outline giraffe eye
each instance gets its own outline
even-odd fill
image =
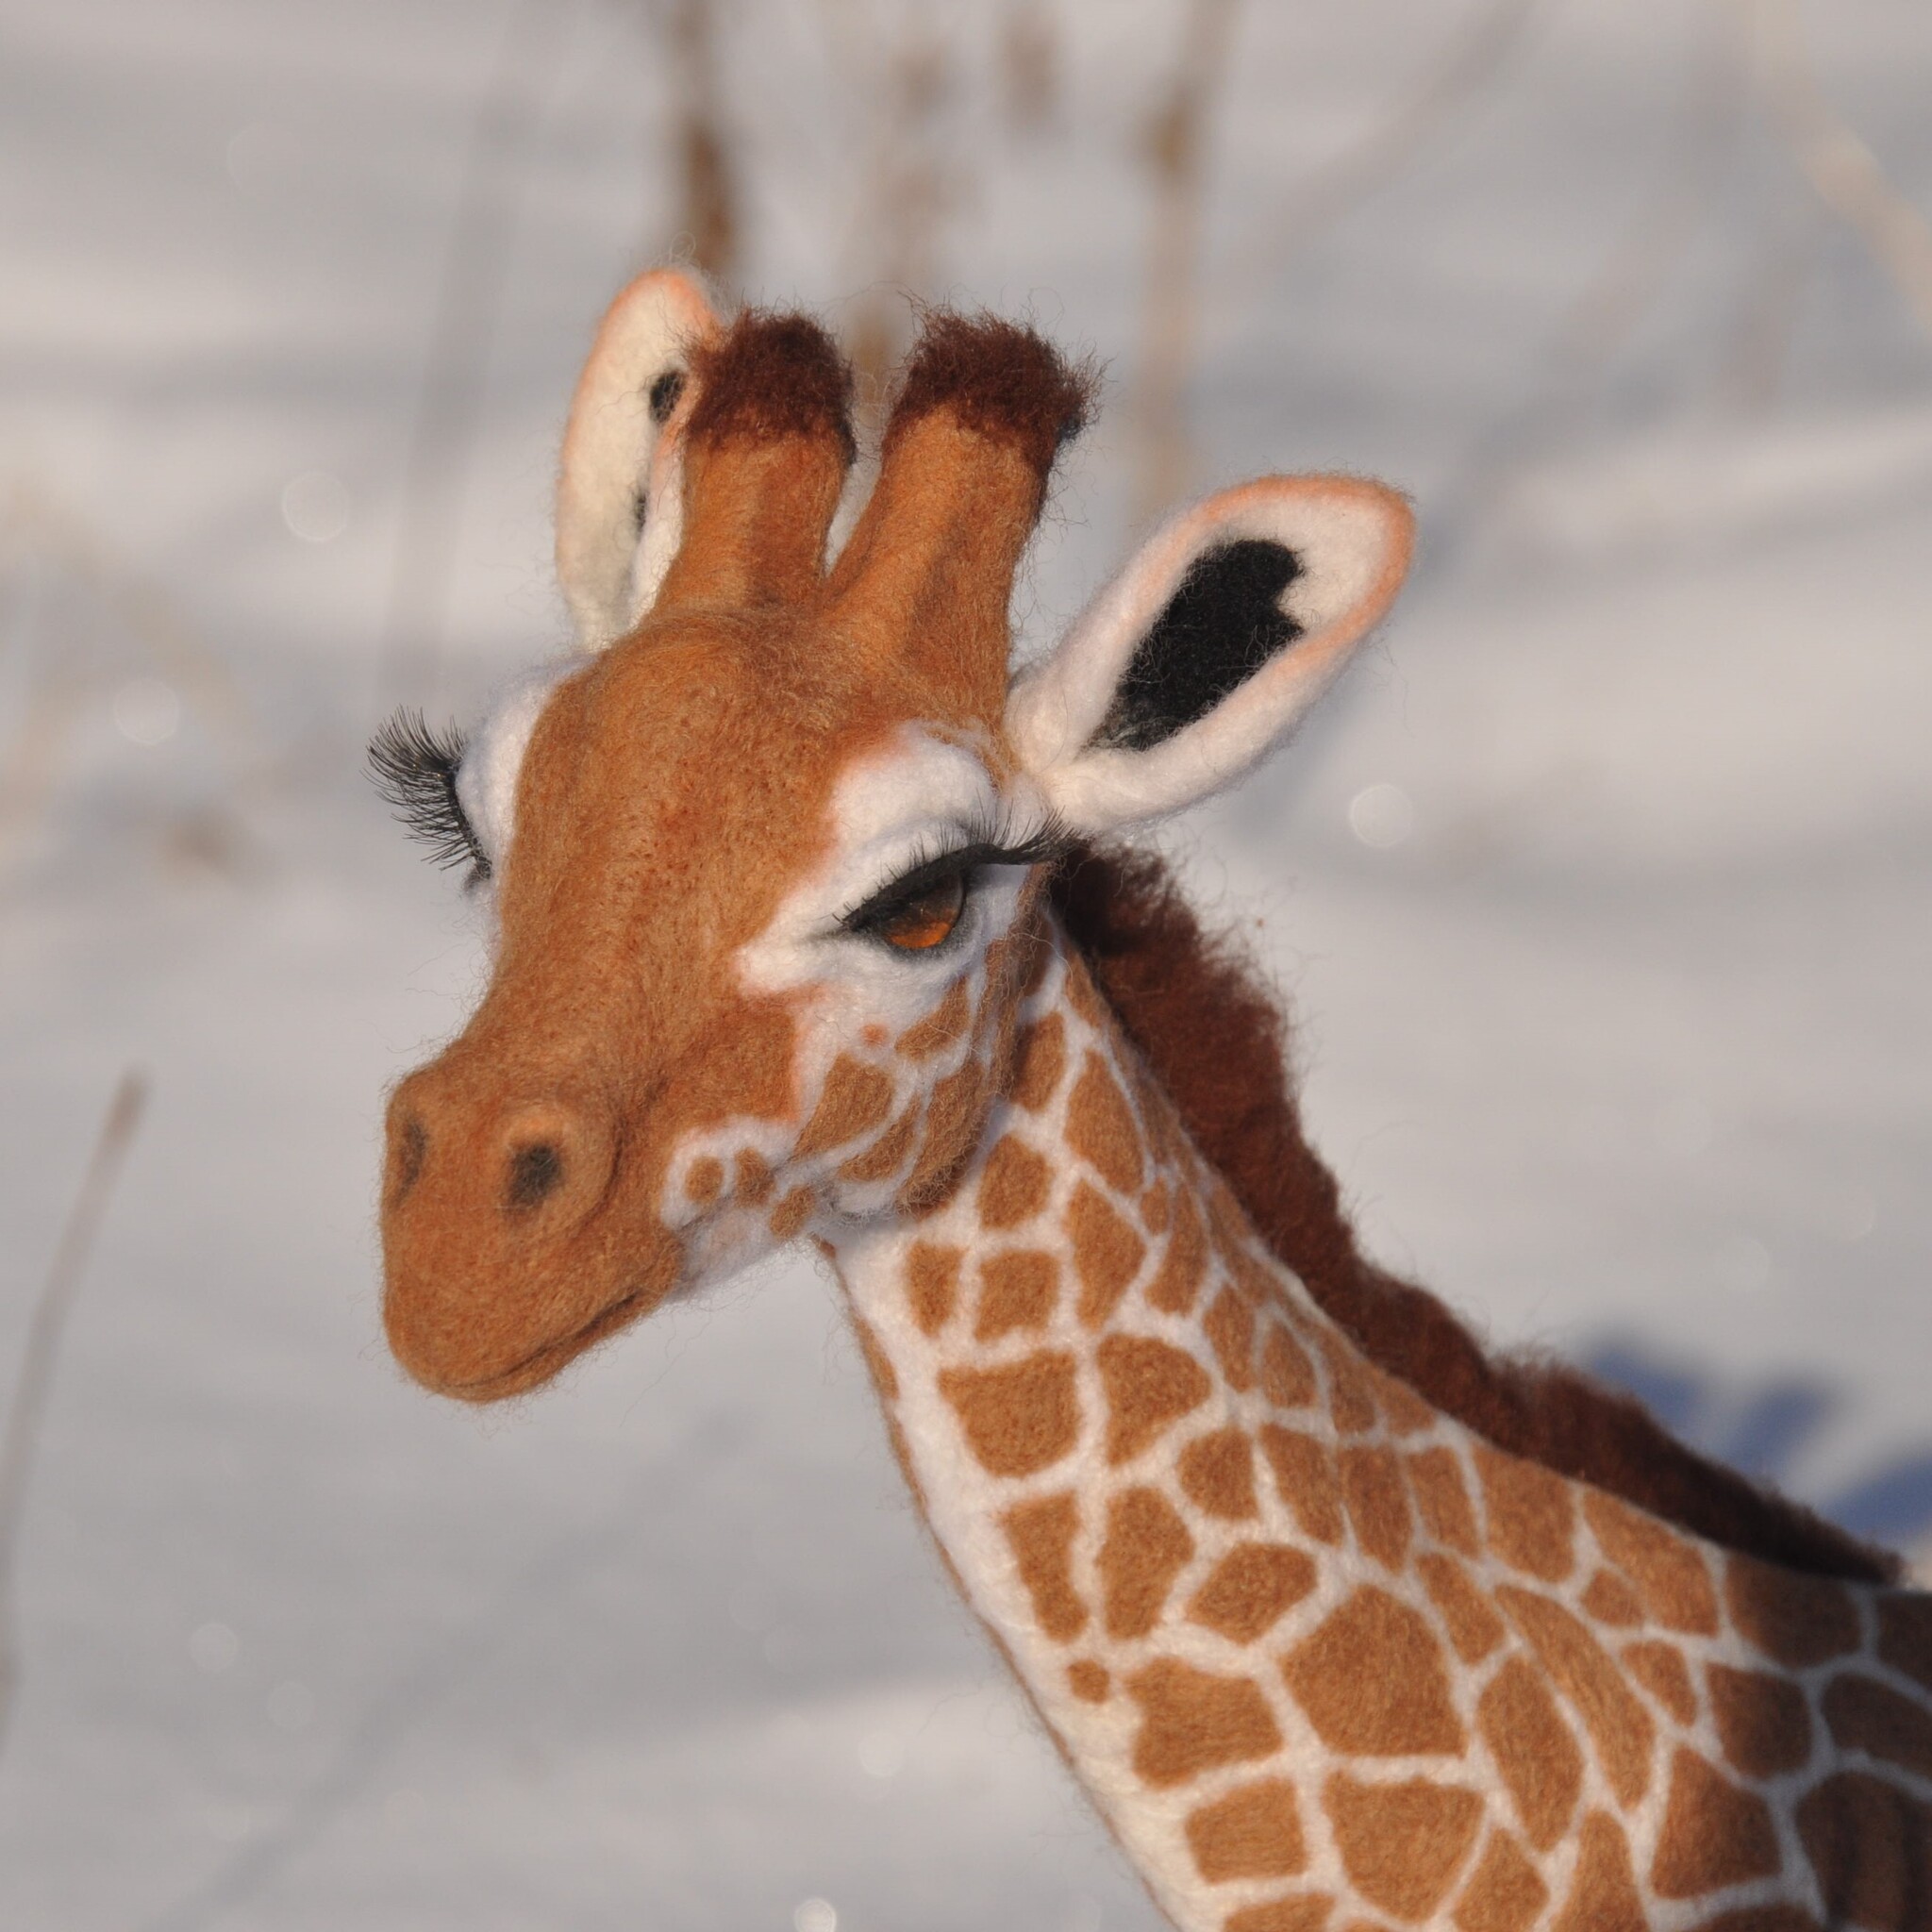
[[[954,932],[964,908],[968,882],[961,872],[924,885],[914,897],[900,901],[870,928],[876,936],[896,950],[924,953],[942,944]]]

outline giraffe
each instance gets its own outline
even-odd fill
[[[845,365],[807,318],[749,311],[724,322],[691,277],[659,271],[631,285],[604,322],[573,404],[558,484],[558,559],[579,649],[511,688],[467,742],[400,724],[374,753],[405,814],[490,885],[496,938],[491,979],[465,1029],[391,1096],[381,1208],[387,1334],[401,1363],[428,1389],[479,1403],[530,1391],[629,1322],[796,1239],[814,1241],[838,1279],[909,1489],[953,1576],[1159,1907],[1184,1932],[1598,1932],[1932,1928],[1932,1598],[1900,1586],[1897,1565],[1673,1444],[1643,1414],[1581,1381],[1488,1365],[1438,1303],[1385,1278],[1341,1293],[1351,1256],[1324,1175],[1285,1217],[1240,1163],[1262,1124],[1222,1092],[1278,1034],[1229,1035],[1249,996],[1141,861],[1097,846],[1228,784],[1281,741],[1391,606],[1408,560],[1410,514],[1394,491],[1351,477],[1270,477],[1213,495],[1155,534],[1048,656],[1009,679],[1008,602],[1060,443],[1083,423],[1091,384],[1026,329],[938,314],[906,368],[870,496],[830,564],[827,539],[853,458]]]

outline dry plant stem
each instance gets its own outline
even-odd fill
[[[50,1394],[61,1336],[93,1244],[147,1099],[147,1082],[143,1074],[130,1068],[118,1084],[34,1309],[0,1453],[0,1737],[10,1716],[18,1676],[13,1624],[13,1576],[19,1535],[41,1427]]]
[[[1240,279],[1233,307],[1243,308],[1274,281],[1293,253],[1395,179],[1495,75],[1521,40],[1537,0],[1492,0],[1392,110],[1354,145],[1314,169],[1291,190],[1285,200],[1250,230],[1235,255]]]
[[[715,9],[711,0],[674,0],[663,24],[678,111],[675,144],[682,200],[678,227],[697,269],[721,283],[729,283],[737,265],[740,231],[736,174],[722,109]]]
[[[442,649],[449,581],[461,525],[472,447],[508,261],[517,192],[542,93],[575,8],[554,0],[518,0],[506,24],[496,63],[473,124],[456,211],[441,272],[428,349],[407,461],[379,663],[381,704],[432,700]]]
[[[1762,65],[1765,84],[1774,117],[1799,166],[1822,202],[1856,231],[1904,297],[1922,329],[1932,338],[1932,225],[1889,179],[1871,150],[1833,110],[1818,83],[1805,51],[1795,8],[1790,0],[1735,0]]]
[[[1141,454],[1133,516],[1141,525],[1162,512],[1186,489],[1191,466],[1184,408],[1184,390],[1191,362],[1197,317],[1196,274],[1200,250],[1206,151],[1216,94],[1225,68],[1237,0],[1191,0],[1171,91],[1148,126],[1146,157],[1154,176],[1154,202],[1142,341],[1134,413]]]

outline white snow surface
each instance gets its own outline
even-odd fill
[[[906,1498],[830,1286],[801,1258],[631,1331],[535,1399],[477,1414],[406,1385],[379,1340],[374,1201],[383,1090],[460,1024],[483,969],[478,919],[391,825],[360,772],[409,435],[469,131],[509,15],[455,0],[11,0],[0,71],[0,475],[86,522],[119,576],[160,587],[246,702],[250,737],[124,623],[82,567],[16,522],[0,534],[1,1371],[10,1379],[45,1265],[118,1072],[144,1066],[154,1093],[66,1337],[16,1563],[21,1694],[0,1749],[0,1925],[30,1932],[592,1927],[1146,1932],[1158,1920],[948,1588]],[[1275,265],[1240,258],[1304,173],[1360,138],[1469,25],[1467,3],[1247,8],[1212,141],[1201,360],[1190,385],[1200,489],[1268,469],[1354,468],[1415,492],[1424,558],[1392,625],[1285,758],[1171,838],[1199,893],[1251,927],[1294,1003],[1309,1118],[1383,1258],[1430,1283],[1500,1342],[1570,1350],[1641,1388],[1685,1430],[1876,1534],[1932,1540],[1932,344],[1854,238],[1806,214],[1807,191],[1753,109],[1606,378],[1559,408],[1550,346],[1619,236],[1669,198],[1687,103],[1731,15],[1696,6],[1547,5],[1498,73],[1392,179]],[[461,717],[567,635],[547,563],[547,491],[572,379],[602,303],[671,233],[666,93],[637,9],[563,1],[515,191],[506,271],[453,568],[439,711]],[[1023,140],[986,110],[999,8],[934,10],[958,57],[951,115],[974,154],[936,242],[946,295],[1023,314],[1110,364],[1109,415],[1070,458],[1017,608],[1037,649],[1122,556],[1148,198],[1131,148],[1180,30],[1178,6],[1061,0],[1066,93],[1058,128]],[[725,8],[732,108],[748,159],[748,291],[849,317],[865,280],[865,102],[827,38],[845,10],[799,4]],[[1838,0],[1807,13],[1823,85],[1908,197],[1932,206],[1931,21],[1919,0]],[[1742,402],[1732,371],[1797,238],[1807,250],[1778,382]]]

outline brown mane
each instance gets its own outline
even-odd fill
[[[1333,1176],[1304,1138],[1290,1069],[1287,1018],[1257,969],[1229,937],[1207,934],[1160,859],[1143,853],[1085,850],[1056,876],[1052,902],[1135,1044],[1174,1100],[1198,1148],[1224,1176],[1274,1253],[1299,1274],[1319,1305],[1382,1367],[1499,1447],[1617,1494],[1714,1542],[1796,1571],[1881,1583],[1899,1580],[1899,1560],[1678,1442],[1637,1402],[1558,1362],[1490,1356],[1446,1307],[1424,1290],[1386,1273],[1359,1254]]]

